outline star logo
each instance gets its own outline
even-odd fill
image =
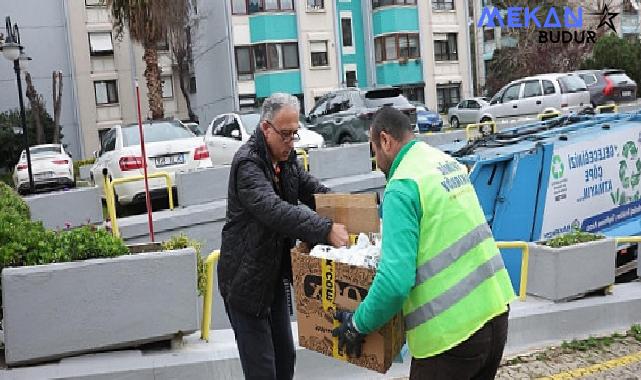
[[[601,17],[600,22],[597,28],[598,29],[602,27],[602,26],[606,26],[616,33],[616,29],[614,25],[613,20],[619,13],[610,12],[606,3],[603,4],[603,9],[598,13],[592,13],[592,15],[599,16]]]

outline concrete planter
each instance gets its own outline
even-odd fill
[[[49,229],[64,229],[68,226],[73,228],[87,224],[97,224],[103,221],[102,207],[98,187],[89,187],[87,188],[77,188],[69,190],[46,193],[29,196],[24,198],[30,209],[31,215],[31,219],[35,221],[42,221],[44,226]]]
[[[170,339],[179,333],[189,334],[199,329],[196,257],[193,248],[167,252],[159,252],[67,263],[61,263],[30,267],[10,268],[2,270],[3,321],[6,363],[10,365],[23,364],[49,360],[83,353],[130,346],[154,341]]]
[[[309,172],[315,177],[321,180],[332,178],[347,177],[362,174],[366,174],[372,172],[372,163],[370,157],[370,149],[368,143],[363,143],[323,149],[314,149],[309,151]]]
[[[187,172],[181,172],[177,173],[175,178],[179,205],[183,207],[211,202],[227,198],[229,173],[230,171],[230,166],[216,166],[218,167],[205,168]]]
[[[588,292],[606,287],[615,283],[615,261],[616,243],[614,239],[605,239],[559,248],[553,248],[537,244],[530,244],[530,250],[527,293],[555,301],[564,301],[580,296]]]

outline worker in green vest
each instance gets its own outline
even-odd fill
[[[339,345],[349,356],[360,356],[363,342],[367,334],[377,330],[401,310],[404,316],[407,341],[412,358],[410,379],[493,379],[498,369],[507,337],[509,303],[515,296],[509,277],[465,167],[444,153],[416,140],[408,117],[392,107],[384,107],[377,112],[370,130],[370,138],[378,166],[386,174],[387,182],[383,202],[382,257],[369,293],[354,313],[342,311],[335,316],[341,323],[333,332],[339,339]]]

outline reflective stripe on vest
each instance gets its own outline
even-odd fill
[[[415,285],[418,286],[449,266],[453,262],[478,245],[488,238],[492,237],[491,231],[486,223],[482,223],[450,246],[439,253],[434,257],[422,265],[417,269]]]
[[[480,266],[461,281],[446,291],[435,299],[425,304],[405,317],[405,326],[408,331],[428,321],[457,303],[460,300],[466,296],[484,281],[492,277],[499,271],[504,269],[503,261],[499,253],[491,259]]]

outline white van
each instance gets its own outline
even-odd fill
[[[590,105],[590,94],[585,83],[577,74],[569,73],[558,73],[554,74],[544,74],[523,78],[512,82],[504,87],[491,99],[489,107],[485,108],[481,114],[479,122],[483,122],[503,118],[537,115],[546,110],[553,109],[564,114],[575,113]]]

